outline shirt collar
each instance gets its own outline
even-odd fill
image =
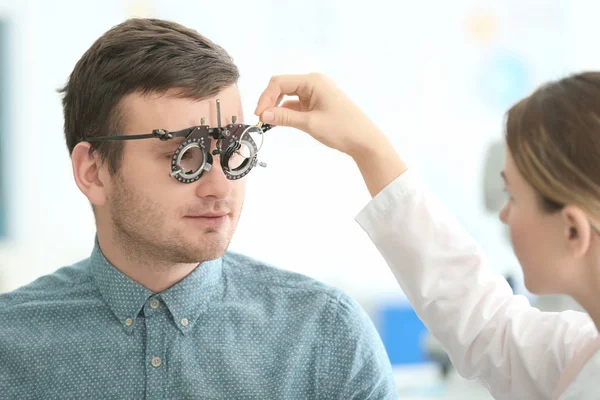
[[[144,307],[148,305],[154,298],[165,304],[172,317],[175,324],[184,335],[191,331],[198,319],[201,312],[206,309],[211,299],[218,295],[221,284],[222,270],[222,258],[201,263],[185,278],[171,287],[159,293],[155,293],[133,280],[113,266],[103,254],[96,239],[90,259],[91,273],[101,294],[127,333],[131,333],[135,325],[137,318]]]

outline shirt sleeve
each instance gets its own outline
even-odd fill
[[[398,394],[390,361],[380,337],[371,320],[359,304],[347,295],[341,294],[333,303],[328,328],[322,343],[323,363],[320,373],[321,391],[320,398],[345,400],[398,399]]]
[[[524,296],[514,295],[506,280],[488,267],[486,257],[479,246],[437,200],[407,171],[376,195],[357,216],[356,220],[369,236],[387,263],[417,314],[429,330],[441,343],[460,374],[466,379],[476,379],[485,385],[496,399],[549,399],[565,366],[579,350],[597,336],[596,328],[587,314],[573,311],[556,312],[542,312],[532,307]]]

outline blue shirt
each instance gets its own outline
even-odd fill
[[[90,258],[56,271],[12,292],[0,295],[0,399],[313,399],[397,399],[390,362],[379,336],[371,321],[357,303],[341,291],[304,276],[278,269],[237,253],[228,252],[220,259],[203,263],[182,281],[160,293],[154,293],[124,275],[108,262],[96,244]]]

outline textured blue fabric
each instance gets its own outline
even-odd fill
[[[397,395],[390,363],[379,336],[370,320],[358,304],[342,292],[304,276],[279,269],[233,252],[227,252],[222,258],[202,264],[181,282],[160,293],[154,293],[128,278],[110,264],[96,245],[90,258],[56,271],[12,292],[0,295],[0,399],[345,399],[396,399]]]

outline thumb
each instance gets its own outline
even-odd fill
[[[261,116],[261,121],[278,126],[282,126],[291,127],[303,130],[308,126],[308,116],[306,113],[282,107],[274,107],[276,108],[271,108],[264,111]]]

